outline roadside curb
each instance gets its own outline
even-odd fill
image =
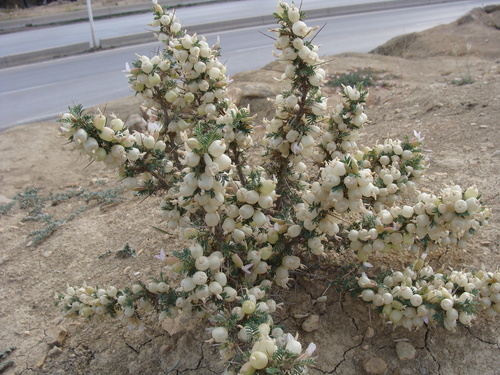
[[[393,1],[383,1],[379,2],[333,7],[307,10],[308,20],[318,18],[347,15],[355,13],[361,13],[420,6],[443,3],[465,1],[463,0],[412,0],[411,2],[407,0],[397,0]],[[0,68],[3,68],[27,64],[87,52],[91,50],[89,42],[81,43],[7,56],[0,57]],[[204,33],[208,33],[232,30],[240,28],[273,24],[275,20],[274,15],[260,16],[226,21],[193,25],[186,25],[185,27],[189,32]],[[115,48],[146,43],[152,43],[157,41],[152,32],[146,32],[142,33],[134,34],[110,38],[104,38],[99,40],[100,48],[105,49]],[[213,0],[197,0],[198,3],[206,3],[213,2]],[[185,4],[190,0],[184,0]]]
[[[0,57],[0,68],[5,68],[43,61],[89,52],[91,49],[89,42],[80,43],[40,50],[17,54]]]

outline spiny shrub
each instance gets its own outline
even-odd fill
[[[204,37],[185,33],[175,15],[154,2],[152,27],[160,28],[155,36],[165,45],[163,51],[151,57],[141,56],[128,69],[129,85],[143,98],[150,119],[145,131],[131,133],[118,117],[85,113],[79,105],[61,116],[62,132],[79,152],[116,170],[124,185],[140,194],[161,196],[161,211],[166,230],[176,233],[186,241],[186,247],[157,257],[171,267],[169,272],[122,289],[115,287],[69,287],[56,298],[66,317],[114,317],[131,324],[143,319],[167,320],[181,315],[205,318],[226,367],[225,374],[301,374],[314,364],[314,343],[304,349],[298,338],[273,325],[273,317],[279,305],[273,296],[288,285],[298,269],[320,262],[323,268],[335,266],[328,255],[340,251],[354,254],[361,263],[374,262],[378,253],[411,252],[416,262],[401,271],[393,271],[381,278],[358,275],[354,291],[395,325],[413,328],[438,325],[453,330],[458,324],[469,325],[476,312],[483,310],[491,317],[499,311],[500,272],[435,271],[423,260],[428,252],[443,246],[465,247],[487,222],[490,213],[476,188],[448,187],[436,194],[420,192],[417,185],[426,167],[420,134],[367,147],[358,147],[359,132],[367,120],[364,110],[368,93],[359,87],[343,86],[338,104],[330,108],[321,90],[326,74],[316,45],[311,42],[316,31],[303,21],[304,15],[296,6],[279,1],[276,14],[277,26],[273,31],[278,59],[285,69],[280,79],[289,86],[274,99],[275,116],[266,122],[261,165],[249,165],[246,158],[253,141],[254,120],[248,108],[238,108],[227,94],[226,68],[219,60],[220,46],[210,47]]]

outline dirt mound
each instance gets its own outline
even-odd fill
[[[500,35],[500,5],[494,5],[481,8],[476,8],[452,23],[435,27],[422,32],[406,34],[393,38],[369,53],[407,58],[424,58],[432,56],[462,56],[467,54],[479,57],[495,59],[500,58],[500,51],[498,47],[498,42]]]

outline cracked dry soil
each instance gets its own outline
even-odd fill
[[[89,284],[127,286],[137,277],[143,280],[160,272],[163,267],[154,257],[162,247],[169,251],[181,248],[183,244],[174,237],[158,235],[149,224],[159,225],[159,208],[156,199],[141,200],[127,194],[127,201],[102,207],[92,201],[85,211],[59,228],[38,246],[27,246],[29,233],[41,224],[23,221],[28,212],[17,207],[0,217],[0,350],[12,345],[18,348],[8,357],[16,363],[3,372],[8,375],[63,374],[138,374],[149,375],[172,374],[221,374],[223,369],[213,347],[203,342],[209,338],[202,325],[194,320],[168,322],[161,327],[150,324],[132,329],[113,321],[82,322],[64,320],[53,303],[53,294],[71,285]],[[333,74],[363,67],[386,73],[370,91],[367,113],[370,121],[359,144],[367,144],[412,134],[414,129],[422,132],[430,169],[421,188],[436,191],[448,184],[477,185],[494,214],[489,227],[465,250],[450,248],[429,255],[433,267],[442,265],[456,269],[485,267],[490,270],[499,266],[500,158],[500,61],[499,30],[490,23],[495,14],[474,11],[469,19],[419,33],[411,43],[388,42],[390,55],[364,54],[343,54],[328,58],[327,70]],[[499,320],[477,319],[470,328],[459,327],[454,334],[431,328],[410,332],[402,328],[395,329],[358,300],[328,288],[325,279],[333,275],[299,274],[288,291],[276,291],[285,305],[274,318],[293,332],[299,332],[302,343],[315,342],[318,347],[317,367],[310,374],[364,374],[364,362],[372,356],[381,357],[388,366],[384,374],[499,375]],[[10,129],[0,134],[0,192],[7,201],[28,187],[40,187],[40,195],[85,188],[95,190],[117,186],[114,176],[97,164],[85,168],[87,162],[70,151],[58,137],[56,123],[40,123]],[[272,82],[280,66],[271,63],[262,70],[242,73],[235,77],[235,86],[263,84],[278,93],[279,85]],[[107,104],[107,113],[114,112],[124,119],[137,111],[137,100],[131,97]],[[82,202],[71,200],[43,208],[52,216],[61,218],[78,209]],[[59,349],[50,351],[46,339],[49,327],[62,326],[69,332]],[[266,99],[243,97],[242,104],[250,103],[254,113],[269,117],[272,112]],[[406,340],[417,350],[414,360],[401,361],[396,354],[396,341]],[[412,259],[394,254],[371,261],[382,268],[399,267]],[[137,258],[97,257],[108,251],[120,250],[126,243],[137,250]],[[474,80],[472,84],[460,86],[450,83],[461,76],[457,68],[465,68],[468,62]],[[302,324],[309,314],[319,315],[319,329],[311,332],[302,330]],[[255,134],[255,155],[259,153],[261,132]],[[333,104],[337,99],[334,89],[325,89]],[[309,303],[321,295],[329,297],[325,303]],[[472,41],[472,52],[468,58],[464,51],[468,41]],[[456,57],[452,52],[454,43],[459,51]]]

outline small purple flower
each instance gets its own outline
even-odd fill
[[[159,255],[156,255],[154,256],[155,258],[160,260],[163,261],[166,259],[166,255],[164,249],[162,248]]]
[[[301,151],[302,151],[302,147],[296,142],[294,142],[292,146],[292,151],[295,155],[296,154]]]
[[[251,263],[246,265],[245,265],[240,268],[246,273],[250,274],[252,273],[248,270],[252,267],[253,264]]]
[[[312,341],[308,346],[306,350],[306,352],[308,356],[312,356],[312,355],[315,351],[317,347],[316,346]]]
[[[150,134],[159,133],[164,125],[153,122],[149,122],[147,126],[148,130],[148,131]]]

